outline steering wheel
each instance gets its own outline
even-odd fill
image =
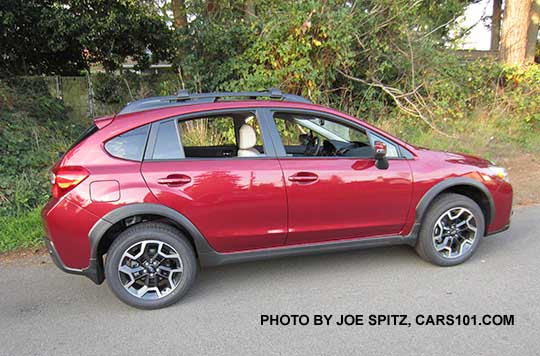
[[[317,136],[311,136],[307,144],[304,152],[304,156],[317,156],[320,150],[321,146],[321,141],[319,137]]]

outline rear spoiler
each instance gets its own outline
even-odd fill
[[[104,116],[95,118],[94,120],[94,124],[100,129],[101,129],[108,125],[114,120],[115,116],[116,115],[107,115],[109,116]]]

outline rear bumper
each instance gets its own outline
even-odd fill
[[[85,276],[97,284],[101,284],[104,280],[103,269],[98,265],[99,261],[91,258],[88,268],[84,269],[78,269],[67,267],[63,262],[59,256],[57,251],[52,241],[45,237],[44,236],[44,241],[50,256],[56,266],[61,270],[67,273]]]
[[[508,224],[501,229],[487,233],[486,236],[489,236],[503,232],[509,229],[510,228],[510,224]]]

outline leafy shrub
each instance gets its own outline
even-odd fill
[[[61,101],[50,95],[46,86],[40,77],[34,80],[19,78],[20,80],[0,83],[0,96],[2,103],[0,110],[0,149],[3,153],[0,157],[0,215],[15,215],[22,214],[42,205],[48,199],[50,187],[48,181],[49,169],[59,157],[60,153],[64,151],[88,124],[85,120],[77,120],[70,118],[69,113]]]

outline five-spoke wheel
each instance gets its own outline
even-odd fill
[[[433,241],[435,249],[444,257],[449,258],[456,258],[461,256],[471,248],[477,235],[476,221],[474,215],[467,209],[463,207],[456,207],[448,210],[439,217],[433,229]]]
[[[161,241],[155,240],[144,240],[134,244],[126,250],[122,256],[118,269],[119,277],[124,288],[133,295],[139,298],[146,299],[156,299],[164,297],[171,293],[178,285],[183,270],[182,261],[177,251],[169,245]]]
[[[123,301],[128,304],[139,308],[148,309],[162,308],[178,301],[189,289],[193,283],[197,272],[197,264],[194,252],[190,243],[180,231],[166,224],[146,222],[128,228],[117,237],[109,249],[106,259],[105,273],[107,281],[112,291]]]
[[[484,234],[485,225],[483,212],[473,200],[463,195],[450,193],[442,195],[435,199],[425,214],[416,244],[416,250],[421,257],[430,262],[442,266],[449,266],[459,264],[472,256]]]

